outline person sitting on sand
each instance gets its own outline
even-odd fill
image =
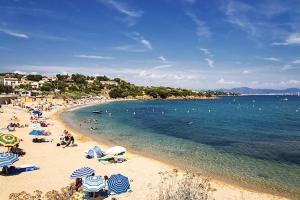
[[[80,178],[76,178],[75,183],[73,186],[71,186],[72,189],[77,191],[81,188],[82,184],[82,179]]]
[[[105,182],[105,187],[101,190],[99,192],[100,196],[108,197],[107,196],[109,195],[108,180],[108,176],[106,175],[103,177]]]
[[[15,131],[15,127],[10,126],[10,123],[7,127],[7,128],[9,132]]]
[[[9,151],[11,153],[17,154],[18,156],[22,156],[26,154],[23,150],[24,149],[19,148],[19,144],[15,145],[15,146],[10,148]]]
[[[74,137],[68,132],[66,132],[65,137],[66,145],[63,147],[66,147],[70,145],[71,143],[73,146],[75,139],[74,141]]]

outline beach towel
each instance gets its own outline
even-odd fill
[[[28,134],[30,135],[39,136],[44,135],[44,130],[33,130]]]
[[[39,123],[32,123],[28,125],[28,128],[33,128],[31,129],[40,128],[41,127]]]
[[[39,169],[40,168],[33,165],[22,165],[22,166],[15,168],[10,168],[8,171],[8,175],[15,175],[25,172],[34,171]]]

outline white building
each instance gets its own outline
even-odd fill
[[[30,85],[32,89],[38,89],[40,85],[39,82],[31,82]]]
[[[19,82],[17,78],[12,78],[0,77],[0,84],[3,85],[8,86],[12,86],[13,88],[19,84]]]

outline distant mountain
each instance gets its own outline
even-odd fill
[[[299,93],[300,93],[300,88],[290,88],[278,90],[274,89],[256,89],[245,87],[238,87],[240,88],[225,89],[221,89],[221,91],[225,92],[229,92],[241,94],[246,94],[250,95],[257,94],[273,95],[271,94],[278,95],[285,95],[283,94],[290,95],[295,95]]]

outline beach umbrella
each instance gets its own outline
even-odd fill
[[[12,164],[17,161],[18,161],[18,156],[17,154],[9,153],[0,153],[0,167],[8,166]]]
[[[41,115],[43,113],[37,110],[36,110],[32,112],[32,114],[37,115]]]
[[[10,121],[17,123],[21,122],[20,121],[18,118],[14,118]]]
[[[127,177],[120,174],[114,174],[116,175],[112,175],[108,180],[108,187],[110,191],[116,194],[119,194],[127,192],[130,187],[129,181]]]
[[[81,168],[76,170],[72,173],[70,177],[71,179],[82,178],[92,175],[95,171],[92,169],[88,167],[83,167]]]
[[[115,155],[120,154],[126,152],[126,148],[125,148],[121,146],[116,146],[109,148],[106,152],[106,154],[110,154]]]
[[[98,176],[90,176],[85,178],[84,177],[81,188],[85,191],[88,192],[97,192],[104,188],[105,186],[105,181],[102,177]]]
[[[7,147],[11,147],[16,145],[19,144],[19,139],[13,135],[11,134],[1,134],[0,137],[0,145]]]

